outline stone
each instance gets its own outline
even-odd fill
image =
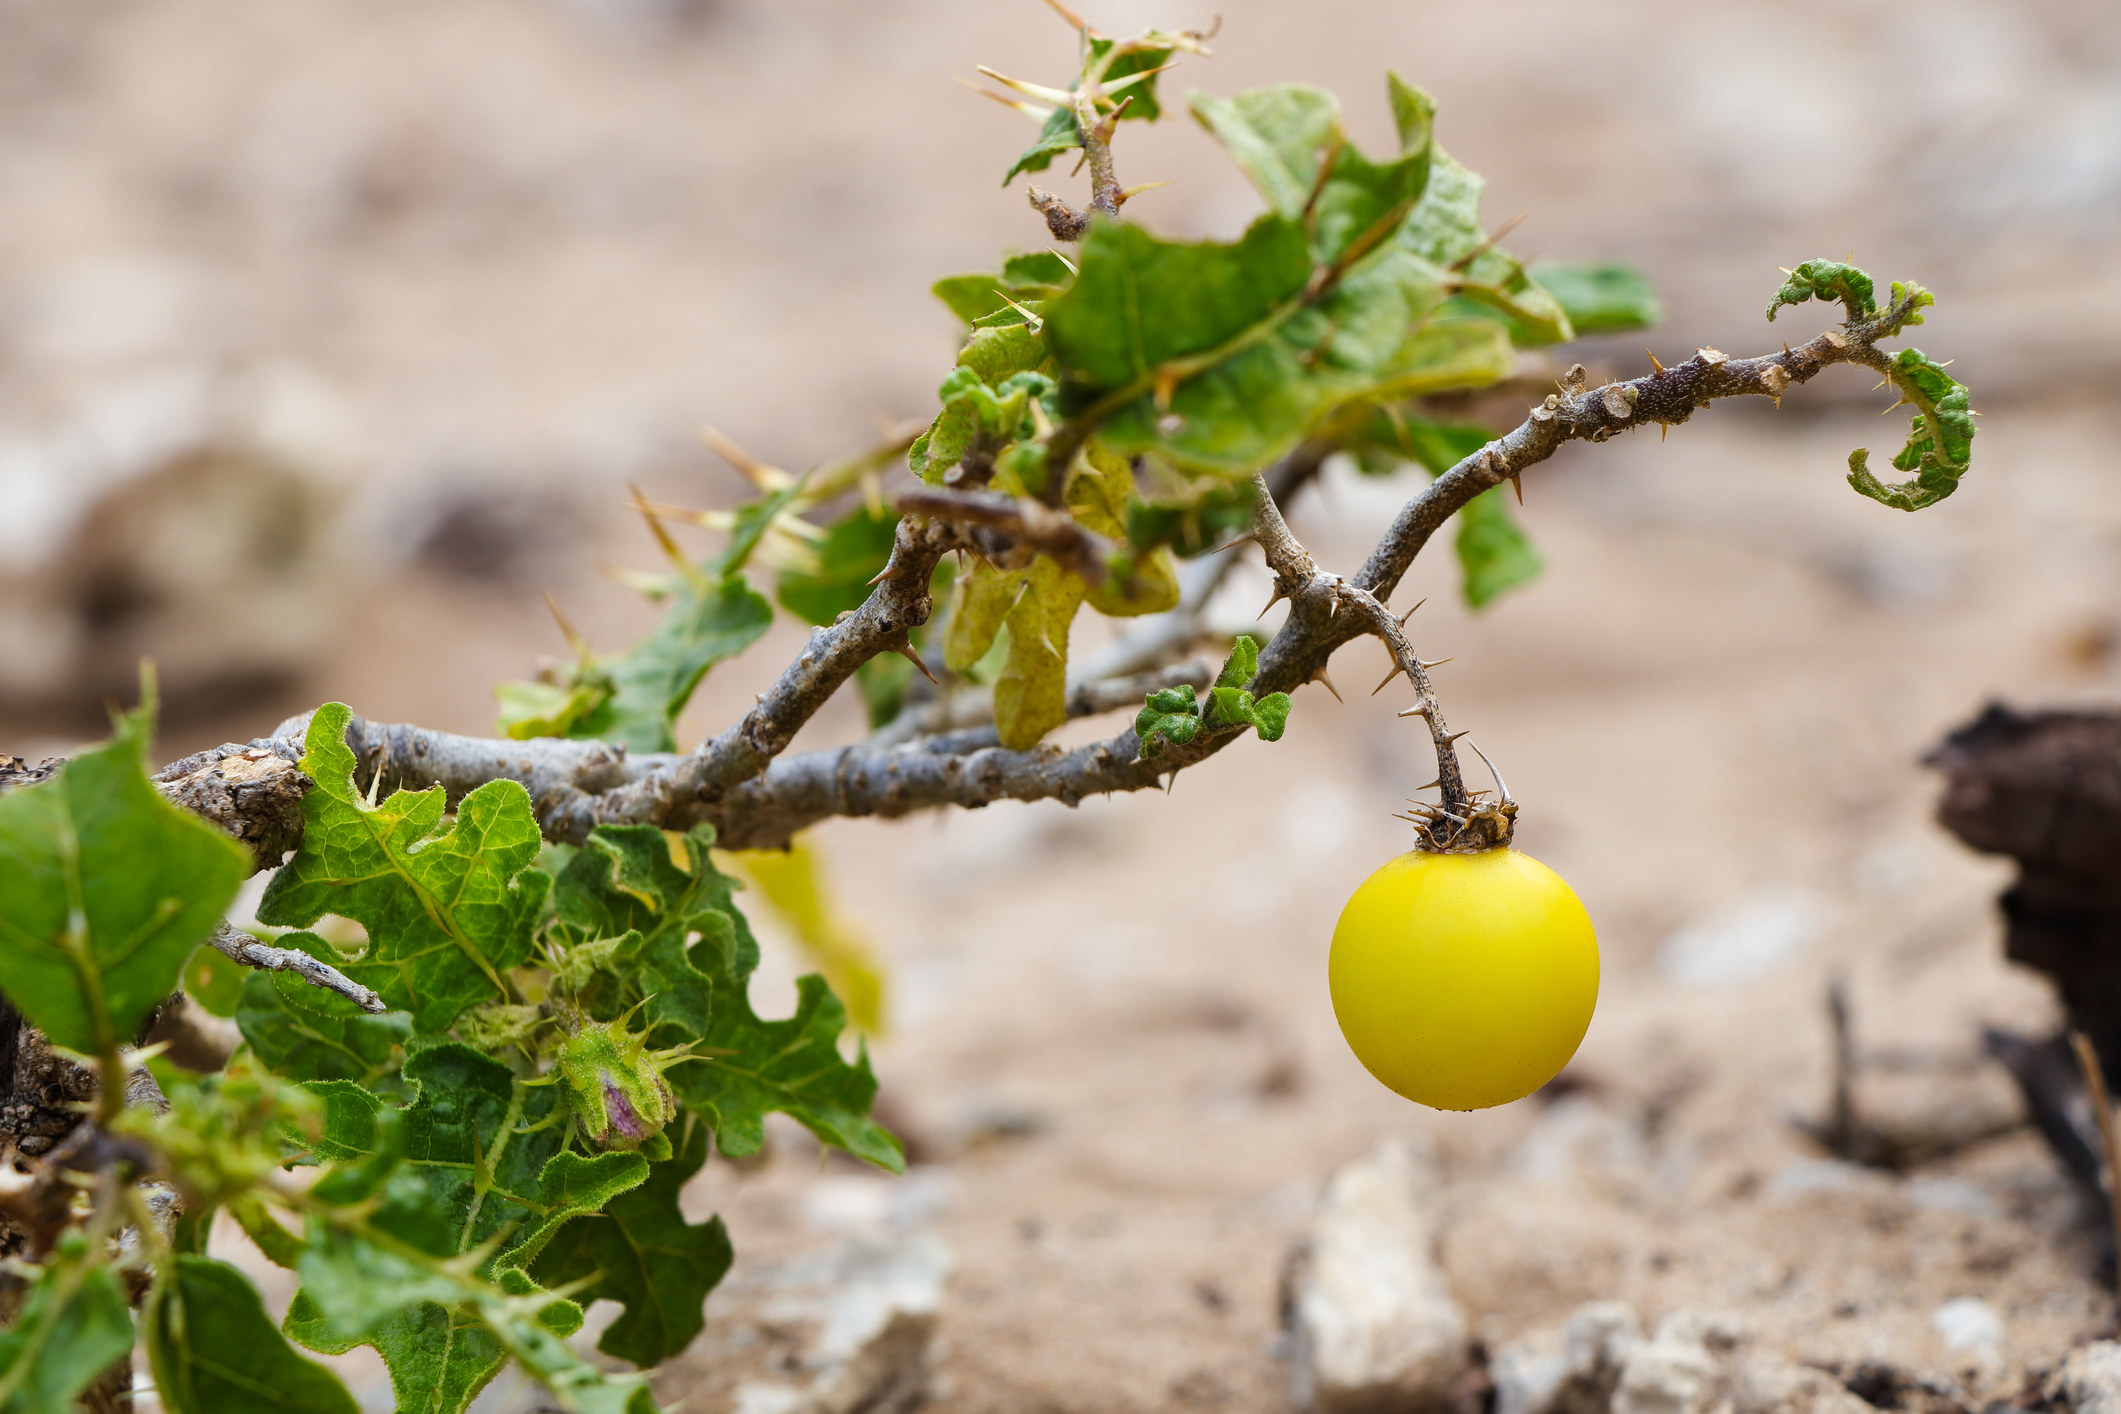
[[[1435,1221],[1422,1199],[1428,1169],[1409,1144],[1395,1141],[1337,1171],[1328,1182],[1305,1245],[1291,1269],[1287,1315],[1291,1330],[1296,1402],[1320,1414],[1383,1414],[1446,1407],[1468,1366],[1467,1321],[1435,1259]]]
[[[2074,1352],[2049,1381],[2050,1395],[2075,1414],[2121,1414],[2121,1344],[2113,1341],[2096,1341]]]
[[[1639,1340],[1637,1316],[1624,1302],[1589,1302],[1572,1312],[1563,1331],[1547,1332],[1499,1347],[1490,1363],[1490,1375],[1496,1386],[1496,1414],[1606,1414],[1628,1355]]]
[[[736,1390],[735,1414],[904,1414],[927,1399],[942,1295],[952,1261],[940,1237],[924,1233],[900,1239],[863,1238],[818,1255],[787,1262],[745,1284],[750,1290],[732,1292],[744,1309],[735,1316],[779,1331],[801,1331],[800,1346],[778,1363],[798,1380],[747,1381]]]

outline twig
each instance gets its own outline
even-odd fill
[[[2101,1063],[2094,1044],[2084,1032],[2071,1028],[2070,1040],[2083,1073],[2094,1110],[2101,1142],[2104,1186],[2109,1200],[2109,1215],[2117,1250],[2116,1256],[2117,1310],[2121,1310],[2121,1145],[2117,1145],[2114,1115]]]
[[[208,939],[209,945],[238,963],[258,970],[292,972],[310,984],[338,994],[370,1013],[379,1014],[387,1009],[375,991],[351,980],[338,970],[299,950],[273,947],[241,931],[224,921]]]
[[[1094,585],[1103,583],[1116,548],[1111,542],[1079,525],[1071,515],[1038,502],[992,492],[920,488],[899,493],[894,504],[901,514],[951,524],[983,527],[1002,532],[1020,544],[1044,555]],[[998,547],[981,544],[976,547],[993,559]]]

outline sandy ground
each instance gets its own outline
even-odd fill
[[[1180,77],[1222,91],[1293,75],[1339,86],[1364,132],[1383,132],[1377,70],[1391,63],[1440,94],[1447,146],[1493,179],[1492,214],[1532,208],[1520,250],[1638,257],[1672,304],[1658,349],[1771,347],[1758,313],[1782,263],[1847,250],[1943,293],[1924,345],[1951,353],[1987,415],[1966,489],[1918,518],[1861,502],[1839,480],[1847,450],[1897,437],[1851,371],[1782,410],[1716,410],[1670,438],[1571,449],[1529,480],[1524,519],[1550,561],[1546,579],[1476,619],[1457,608],[1448,556],[1432,556],[1401,591],[1455,724],[1473,727],[1526,805],[1520,843],[1571,880],[1597,920],[1606,969],[1600,1011],[1563,1095],[1467,1117],[1417,1111],[1371,1082],[1340,1043],[1325,993],[1324,952],[1341,901],[1406,839],[1391,812],[1431,771],[1365,644],[1335,667],[1348,704],[1306,688],[1283,743],[1242,743],[1162,795],[820,829],[839,887],[892,966],[892,1030],[873,1050],[889,1108],[929,1157],[898,1182],[851,1172],[786,1130],[764,1169],[710,1165],[688,1203],[727,1215],[740,1253],[731,1288],[865,1234],[935,1234],[956,1264],[943,1311],[939,1406],[970,1411],[1281,1408],[1276,1280],[1327,1173],[1392,1136],[1416,1136],[1435,1156],[1444,1267],[1483,1340],[1514,1340],[1593,1298],[1740,1312],[1775,1349],[1829,1365],[1878,1357],[1999,1393],[2112,1317],[2094,1277],[2097,1220],[2023,1128],[1900,1177],[1831,1163],[1790,1124],[1826,1101],[1825,983],[1846,976],[1877,1104],[2009,1111],[2000,1074],[1977,1060],[1980,1028],[2048,1024],[2045,988],[2002,963],[1991,900],[2006,874],[1940,835],[1923,750],[1992,695],[2023,703],[2112,698],[2121,621],[2121,507],[2110,339],[2121,31],[2098,5],[1796,6],[1770,16],[1657,6],[1270,4],[1229,3],[1217,60]],[[622,642],[647,615],[594,561],[647,562],[646,540],[611,509],[629,477],[674,500],[724,501],[734,483],[690,443],[702,419],[789,466],[859,443],[878,414],[923,416],[951,331],[920,286],[1037,234],[995,179],[1026,134],[946,82],[979,62],[1046,75],[1064,41],[1037,5],[779,3],[684,7],[514,0],[105,4],[0,4],[0,95],[13,133],[0,169],[0,477],[49,524],[11,539],[0,569],[25,576],[73,522],[58,454],[130,387],[278,380],[308,390],[302,437],[346,508],[334,536],[346,568],[294,682],[171,719],[165,753],[253,733],[326,696],[376,717],[482,731],[494,682],[561,648],[537,595],[552,588],[600,643]],[[1191,128],[1168,123],[1123,153],[1128,179],[1184,178],[1141,215],[1173,231],[1233,231],[1251,201]],[[1354,564],[1407,488],[1334,473],[1291,517],[1328,565]],[[710,1410],[763,1358],[756,1335],[722,1321],[664,1390]],[[687,730],[727,721],[796,641],[781,630],[705,688]],[[1999,1346],[1949,1349],[1932,1314],[1957,1297],[1985,1300],[2005,1321]],[[0,721],[0,746],[32,756],[79,738],[82,718],[41,708]],[[443,513],[461,507],[505,553],[470,577]],[[797,960],[770,928],[761,1007],[789,995]],[[1248,568],[1217,611],[1234,628],[1267,596]],[[1184,6],[1111,4],[1102,22],[1207,18]],[[844,703],[809,728],[806,746],[857,730]]]

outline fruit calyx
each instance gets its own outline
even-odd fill
[[[1396,815],[1414,825],[1418,851],[1442,854],[1475,854],[1510,846],[1519,809],[1495,765],[1471,739],[1466,742],[1487,766],[1495,782],[1495,791],[1466,789],[1450,739],[1440,739],[1437,746],[1439,765],[1438,780],[1430,784],[1442,790],[1442,801],[1435,803],[1409,798],[1407,811]]]

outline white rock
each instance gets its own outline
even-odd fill
[[[1652,1339],[1636,1343],[1628,1350],[1610,1407],[1613,1414],[1700,1414],[1713,1406],[1720,1374],[1717,1352],[1712,1351],[1700,1323],[1691,1313],[1681,1312],[1665,1319]]]
[[[1496,1414],[1606,1414],[1628,1353],[1639,1340],[1635,1312],[1622,1302],[1597,1302],[1584,1305],[1571,1314],[1564,1331],[1545,1333],[1500,1347],[1490,1362],[1490,1374],[1496,1385]]]
[[[1967,1296],[1946,1301],[1931,1313],[1931,1323],[1948,1349],[1989,1359],[1998,1358],[2005,1336],[2005,1324],[2002,1317],[1992,1306],[1978,1298]]]
[[[1467,1363],[1467,1322],[1433,1256],[1435,1233],[1420,1192],[1426,1175],[1410,1146],[1396,1141],[1343,1168],[1330,1179],[1311,1230],[1307,1254],[1294,1276],[1292,1310],[1296,1399],[1300,1406],[1327,1414],[1357,1410],[1415,1410],[1444,1404]]]
[[[2054,1377],[2052,1387],[2073,1414],[2121,1414],[2121,1343],[2099,1340],[2073,1353]]]
[[[934,1342],[941,1298],[952,1260],[944,1243],[931,1233],[893,1242],[858,1241],[815,1258],[792,1262],[759,1280],[773,1291],[757,1307],[764,1319],[814,1329],[814,1336],[795,1363],[809,1378],[805,1384],[750,1382],[737,1391],[736,1414],[899,1414],[920,1404],[928,1394],[930,1352]]]

